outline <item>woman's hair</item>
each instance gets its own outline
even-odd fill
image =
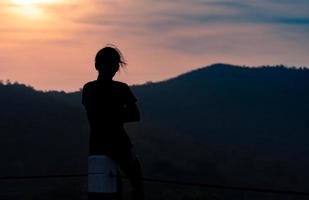
[[[114,64],[119,64],[122,68],[126,66],[127,64],[125,61],[125,60],[122,53],[121,52],[116,46],[112,45],[109,45],[105,47],[98,51],[95,57],[95,68],[99,71],[101,67],[105,65]]]

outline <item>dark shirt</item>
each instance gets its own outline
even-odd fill
[[[102,154],[112,156],[128,151],[133,146],[123,126],[124,122],[124,108],[129,104],[135,103],[137,100],[131,91],[128,85],[124,83],[116,81],[103,81],[99,79],[94,81],[89,82],[84,85],[82,93],[82,103],[85,107],[90,126],[89,151],[89,155]]]

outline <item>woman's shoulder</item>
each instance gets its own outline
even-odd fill
[[[118,81],[114,81],[113,79],[113,83],[116,87],[125,88],[129,88],[129,87],[126,83]]]
[[[90,81],[84,84],[83,88],[87,88],[92,87],[96,84],[96,80],[92,80],[94,81]]]
[[[130,89],[130,88],[126,83],[118,81],[114,81],[114,80],[111,82],[113,87],[118,89],[122,89],[127,90],[125,89]],[[99,84],[97,80],[92,80],[94,81],[90,81],[84,84],[83,89],[84,90],[89,90],[97,88],[98,84]]]
[[[130,88],[130,86],[125,83],[119,81],[115,81],[115,84],[119,87],[117,87],[120,93],[123,95],[122,98],[126,99],[127,104],[128,102],[131,103],[135,103],[137,100],[133,93],[132,92]]]

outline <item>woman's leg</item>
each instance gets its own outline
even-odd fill
[[[126,156],[121,156],[121,158],[117,158],[116,162],[118,165],[120,169],[127,177],[132,187],[132,200],[144,200],[144,192],[142,176],[142,172],[141,165],[136,155],[133,151],[130,150],[130,152],[126,152]]]

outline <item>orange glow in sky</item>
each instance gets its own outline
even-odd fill
[[[62,3],[66,0],[11,0],[11,3],[16,6],[14,7],[13,8],[13,12],[14,10],[16,14],[21,14],[25,16],[23,17],[40,18],[44,17],[44,13],[41,7],[45,5],[49,5]]]
[[[95,79],[97,75],[93,63],[96,52],[105,45],[112,43],[119,47],[129,65],[117,74],[116,79],[132,84],[163,80],[197,68],[220,62],[225,63],[256,66],[261,65],[286,64],[292,66],[309,66],[309,40],[308,36],[309,32],[309,2],[288,0],[283,3],[265,0],[251,2],[244,0],[222,0],[217,2],[212,0],[202,1],[198,0],[182,1],[166,0],[162,1],[154,0],[136,0],[132,1],[122,0],[1,0],[0,4],[0,80],[11,80],[31,85],[38,89],[76,91],[87,81]]]
[[[54,3],[58,3],[64,0],[10,0],[14,3],[21,5],[30,5],[39,4]]]

